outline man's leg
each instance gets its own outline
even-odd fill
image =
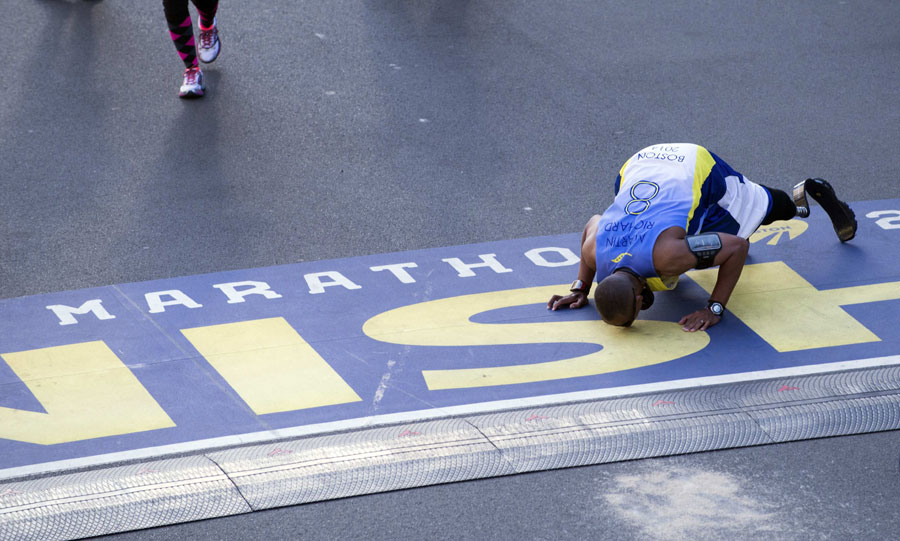
[[[817,178],[807,180],[796,185],[793,190],[793,198],[783,191],[763,186],[769,192],[772,198],[772,206],[761,225],[766,225],[778,220],[788,220],[796,216],[804,218],[809,216],[810,210],[806,195],[808,194],[823,207],[832,222],[834,229],[840,241],[845,243],[854,237],[857,229],[857,223],[854,212],[847,204],[838,199],[831,185],[823,179]]]
[[[764,188],[770,193],[772,202],[771,207],[769,211],[763,220],[761,225],[768,225],[775,221],[784,220],[790,220],[796,216],[807,217],[809,213],[808,208],[802,207],[798,207],[786,192],[763,185]]]

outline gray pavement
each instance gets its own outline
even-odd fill
[[[182,73],[157,2],[56,0],[5,1],[1,44],[5,52],[0,97],[0,162],[3,166],[0,296],[4,297],[237,268],[578,231],[587,217],[611,202],[611,182],[620,164],[634,151],[652,142],[677,140],[703,143],[752,179],[783,187],[812,174],[831,178],[851,200],[896,196],[897,164],[892,157],[898,140],[896,3],[778,3],[714,8],[704,2],[675,2],[663,8],[648,2],[315,2],[223,3],[220,19],[224,52],[206,71],[211,87],[204,101],[185,103],[175,97]]]
[[[900,87],[900,3],[870,1],[786,2],[544,2],[436,1],[222,2],[222,57],[206,69],[210,93],[202,101],[182,102],[176,96],[182,68],[168,37],[159,1],[0,0],[0,187],[0,298],[232,269],[578,231],[588,217],[610,203],[616,169],[632,152],[652,142],[689,141],[706,145],[751,179],[782,188],[808,176],[824,176],[849,200],[898,198],[900,117],[896,88]],[[898,530],[898,438],[894,432],[557,471],[362,497],[131,534],[130,538],[399,538],[558,537],[665,538],[777,537],[792,539],[891,538]],[[646,491],[648,485],[671,491],[685,483],[709,500],[681,501],[673,510]],[[665,532],[646,525],[658,508],[676,515]]]

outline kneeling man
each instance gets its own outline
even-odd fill
[[[568,296],[554,295],[547,306],[552,311],[562,307],[579,308],[588,304],[588,294],[596,274],[598,282],[594,297],[597,309],[605,323],[620,326],[630,326],[641,310],[648,309],[653,302],[653,292],[674,288],[680,275],[690,270],[719,266],[717,280],[707,305],[684,316],[679,322],[685,331],[705,330],[719,322],[742,271],[749,248],[749,238],[760,225],[767,225],[775,221],[809,216],[808,194],[820,204],[830,217],[839,240],[845,242],[853,238],[857,228],[855,215],[848,205],[838,199],[829,183],[820,178],[808,179],[794,186],[792,197],[783,191],[751,182],[710,151],[695,144],[674,143],[654,145],[637,152],[623,165],[615,182],[616,196],[612,205],[602,214],[591,217],[583,231],[579,272]]]

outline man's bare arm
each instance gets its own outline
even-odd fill
[[[726,305],[738,282],[749,250],[749,243],[746,239],[725,233],[717,233],[723,245],[712,263],[719,267],[716,283],[709,299]],[[677,230],[667,230],[661,237],[665,236],[654,251],[654,263],[661,275],[679,275],[695,267],[698,261],[685,242],[683,229],[677,228]],[[704,307],[684,316],[679,322],[685,331],[705,330],[719,322],[721,318],[713,314]]]
[[[601,215],[594,215],[583,228],[580,260],[579,264],[578,279],[582,281],[584,289],[580,291],[575,291],[565,296],[553,295],[548,303],[548,309],[553,310],[566,306],[570,308],[580,308],[588,304],[588,296],[596,271],[594,240],[597,225]]]
[[[719,266],[717,280],[711,295],[710,299],[726,305],[737,284],[743,269],[749,249],[749,240],[737,236],[719,233],[720,238],[723,244],[723,248],[715,258],[714,264]]]

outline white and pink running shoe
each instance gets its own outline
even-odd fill
[[[201,62],[206,63],[211,63],[216,59],[220,51],[220,41],[218,36],[217,23],[216,25],[217,18],[214,18],[213,24],[211,28],[207,29],[200,27],[199,38],[198,56]]]
[[[202,97],[204,94],[205,86],[203,80],[203,76],[202,72],[198,66],[194,66],[186,69],[184,73],[183,83],[180,88],[179,93],[179,97],[184,98],[193,98]]]

